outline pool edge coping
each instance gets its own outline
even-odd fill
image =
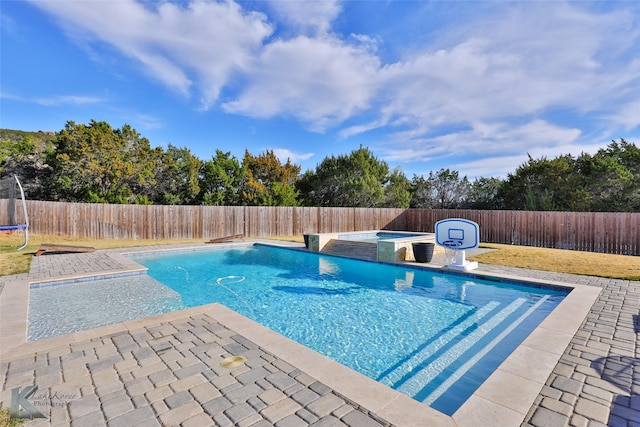
[[[571,292],[480,386],[466,402],[450,417],[326,357],[219,304],[211,304],[32,342],[26,342],[30,284],[56,280],[39,280],[17,279],[6,284],[0,296],[0,309],[12,304],[12,311],[22,306],[23,315],[0,323],[0,361],[5,362],[31,353],[48,351],[69,343],[129,329],[134,325],[180,318],[195,314],[208,314],[278,357],[295,366],[385,420],[398,425],[411,425],[428,422],[432,425],[456,425],[461,427],[485,425],[520,426],[542,388],[601,292],[603,288],[571,283],[530,278],[509,274],[475,272],[475,275],[496,277],[506,280],[541,283],[553,287],[570,288]],[[127,250],[127,248],[104,251],[107,255],[115,258],[128,267],[126,271],[146,269],[128,258],[126,254],[208,249],[212,246],[186,246],[181,247]],[[254,239],[240,244],[265,243],[269,245],[299,249],[301,244],[283,241]],[[517,396],[505,380],[512,382],[517,379]],[[531,371],[531,357],[542,365]],[[440,270],[434,267],[410,263],[413,267]],[[238,246],[239,242],[215,245],[219,247]],[[80,278],[109,274],[101,273],[76,276]],[[70,280],[72,277],[62,277],[58,280]],[[110,272],[120,274],[125,270]],[[466,275],[466,271],[454,273]],[[329,365],[332,369],[320,369]],[[468,275],[474,276],[473,270]]]

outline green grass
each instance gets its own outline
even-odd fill
[[[19,251],[16,250],[21,245],[24,240],[23,235],[15,233],[14,235],[0,235],[0,275],[18,274],[28,272],[33,255],[42,243],[62,244],[66,245],[89,246],[98,249],[124,248],[131,247],[172,244],[199,243],[205,242],[206,239],[155,240],[113,239],[96,239],[38,235],[30,235],[27,247]]]
[[[495,244],[485,244],[481,246],[496,250],[470,258],[481,263],[526,268],[537,270],[631,280],[640,280],[640,257],[634,256],[612,255],[586,252]],[[0,239],[0,270],[2,275],[28,272],[32,256],[41,243],[51,243],[90,246],[100,249],[119,248],[138,246],[203,242],[207,239],[187,240],[124,240],[86,239],[36,235],[30,236],[29,245],[21,251],[15,251],[22,239],[22,235],[2,235]],[[272,239],[303,242],[302,236],[287,236]]]
[[[543,248],[494,244],[484,244],[480,246],[496,250],[473,257],[468,258],[481,263],[517,267],[547,271],[609,278],[633,280],[640,280],[640,257],[632,256],[616,255]]]
[[[16,427],[24,425],[25,419],[17,418],[12,418],[10,415],[10,408],[0,409],[0,427]]]

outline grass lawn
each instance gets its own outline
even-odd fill
[[[543,248],[497,244],[482,244],[481,247],[497,249],[468,259],[481,263],[517,267],[539,270],[573,274],[632,280],[640,280],[640,257],[632,256],[616,255]]]
[[[496,250],[468,259],[481,263],[517,267],[548,271],[632,280],[640,280],[640,257],[541,248],[495,244],[482,244],[481,247],[491,248]],[[20,251],[15,251],[23,239],[22,235],[0,235],[0,275],[16,274],[28,272],[32,256],[41,243],[48,243],[90,246],[100,249],[119,248],[154,245],[204,242],[207,239],[187,240],[126,240],[84,239],[53,236],[31,235],[28,246]],[[302,236],[280,237],[274,240],[283,240],[303,242]]]
[[[0,275],[4,275],[24,273],[29,271],[31,260],[34,254],[42,243],[84,246],[89,246],[98,249],[124,248],[128,247],[147,246],[169,244],[194,243],[202,243],[207,239],[156,240],[145,240],[123,239],[114,240],[104,239],[75,238],[71,237],[36,235],[30,234],[27,247],[19,251],[15,250],[24,242],[24,238],[22,234],[18,235],[0,235]]]
[[[0,411],[0,427],[16,427],[23,426],[27,419],[13,418],[10,415],[11,408],[6,408],[1,410]]]

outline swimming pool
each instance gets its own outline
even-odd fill
[[[469,276],[435,273],[428,271],[319,255],[293,250],[258,245],[203,251],[138,255],[133,259],[149,268],[149,275],[163,282],[152,292],[144,306],[160,312],[215,302],[219,302],[297,341],[446,414],[452,414],[485,379],[562,299],[568,292],[478,279],[469,280]],[[130,287],[127,283],[136,278],[123,278],[122,290]],[[106,297],[99,292],[93,292],[100,302]],[[40,290],[32,289],[32,302]],[[94,307],[90,316],[100,316]],[[62,298],[66,307],[70,298]],[[62,292],[67,285],[57,287]]]
[[[467,276],[433,273],[428,271],[319,255],[293,250],[258,245],[213,250],[136,255],[133,259],[149,268],[149,277],[143,276],[32,289],[29,317],[29,336],[38,336],[35,326],[44,325],[50,336],[71,332],[55,318],[88,328],[215,302],[219,302],[250,318],[442,412],[451,414],[526,336],[559,302],[567,292],[526,287],[482,280],[469,280]],[[38,306],[49,316],[38,319]],[[56,307],[64,310],[54,316]],[[118,305],[118,299],[129,302]]]

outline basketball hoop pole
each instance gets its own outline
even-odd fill
[[[459,270],[464,270],[466,271],[478,268],[478,263],[474,261],[472,262],[466,260],[466,254],[464,250],[456,250],[456,260],[454,263],[447,266],[449,268]]]

